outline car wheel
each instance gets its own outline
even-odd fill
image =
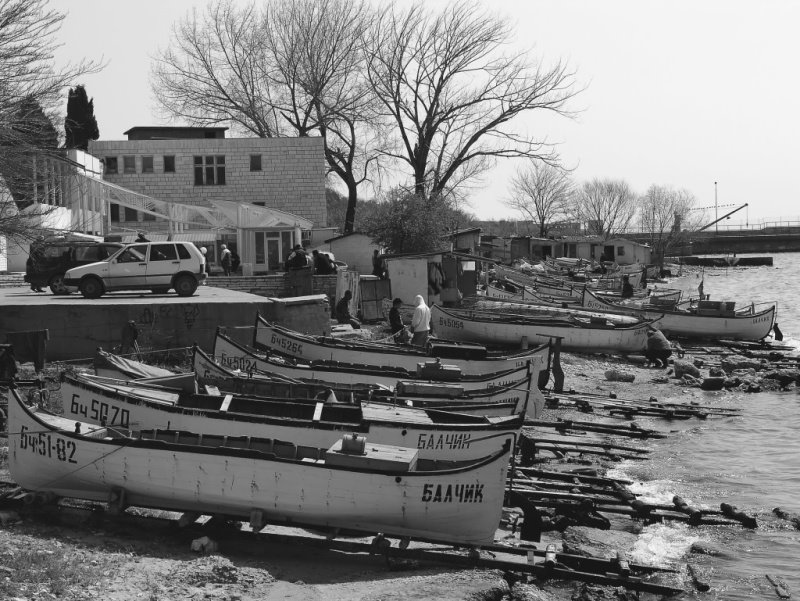
[[[177,277],[174,284],[174,288],[179,296],[184,297],[192,296],[195,292],[197,288],[197,282],[195,278],[189,275],[182,275]]]
[[[55,295],[62,295],[69,294],[71,290],[69,290],[64,283],[64,274],[58,274],[53,276],[50,280],[49,285],[51,292]]]
[[[80,293],[86,298],[94,299],[102,296],[104,292],[102,282],[98,279],[94,277],[90,277],[81,281],[80,286]]]

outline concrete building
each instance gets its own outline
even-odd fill
[[[327,225],[324,183],[325,173],[323,142],[319,137],[293,138],[225,138],[225,127],[135,127],[125,132],[128,140],[110,141],[90,141],[89,152],[103,162],[105,181],[162,201],[197,206],[211,206],[211,201],[228,201],[274,209],[302,217],[317,226]],[[156,221],[153,217],[130,208],[112,206],[110,210],[111,228],[136,229],[159,229],[153,224],[144,221]]]

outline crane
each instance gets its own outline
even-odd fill
[[[748,203],[744,203],[744,204],[727,213],[721,217],[718,218],[704,226],[695,231],[699,232],[704,230],[727,218],[731,215],[735,213],[748,206]]]

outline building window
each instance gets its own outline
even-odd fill
[[[163,157],[164,161],[164,173],[175,173],[175,155],[166,155]]]
[[[262,171],[262,155],[258,154],[250,155],[250,172],[257,171]]]
[[[126,207],[124,209],[124,221],[129,222],[134,222],[138,221],[138,212],[134,209]]]
[[[142,156],[142,173],[154,173],[153,164],[153,156]]]
[[[625,247],[623,246],[618,246],[617,249],[617,256],[625,256]]]
[[[110,203],[109,207],[110,211],[110,218],[111,222],[120,222],[120,213],[119,209],[120,209],[119,205],[114,203]]]
[[[105,174],[118,174],[118,161],[117,157],[105,157]]]
[[[136,165],[135,156],[127,155],[123,157],[123,168],[125,174],[129,174],[136,173]]]
[[[225,155],[215,155],[213,156],[194,156],[194,181],[195,185],[225,185]]]
[[[152,214],[146,212],[142,212],[142,220],[145,221],[154,221],[156,220],[156,216]]]

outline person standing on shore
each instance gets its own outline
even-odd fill
[[[415,308],[412,319],[411,326],[412,338],[411,345],[415,346],[424,347],[428,341],[430,326],[431,313],[429,308],[420,294],[415,297]]]
[[[231,260],[232,262],[231,252],[224,243],[221,247],[220,263],[223,270],[225,276],[230,276],[231,270]]]

